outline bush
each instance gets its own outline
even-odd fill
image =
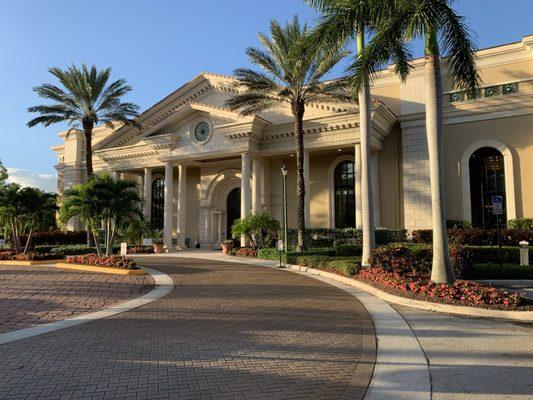
[[[1,251],[0,252],[0,261],[3,260],[11,260],[14,255],[15,255],[15,251],[13,250],[3,250]]]
[[[533,279],[533,266],[521,266],[514,264],[503,264],[500,268],[500,264],[489,263],[484,264],[475,264],[471,266],[465,272],[465,279],[473,279],[477,280],[488,279]]]
[[[472,262],[475,264],[481,264],[490,263],[499,264],[499,252],[497,246],[468,246],[467,249],[471,252]],[[502,259],[502,263],[519,265],[520,261],[520,255],[518,247],[507,246],[503,246],[501,251]]]
[[[361,256],[362,254],[362,245],[360,244],[341,244],[335,248],[335,255],[338,256]]]
[[[65,232],[61,231],[49,231],[45,232],[36,232],[32,234],[31,245],[35,246],[40,245],[59,245],[82,244],[87,242],[87,233],[84,231],[75,231],[77,232],[69,231]],[[27,235],[21,235],[21,245],[24,246],[27,239]]]
[[[523,302],[523,298],[517,293],[511,293],[491,287],[485,286],[478,283],[461,280],[457,280],[454,284],[450,285],[433,283],[426,278],[415,276],[404,276],[378,268],[366,268],[359,271],[358,278],[376,283],[376,284],[396,293],[403,296],[413,297],[418,299],[440,303],[456,304],[466,306],[470,306],[503,309],[517,309]]]
[[[497,229],[483,229],[473,228],[471,229],[448,229],[448,237],[450,244],[479,246],[493,246],[497,245]],[[501,229],[501,244],[505,246],[517,246],[520,241],[525,240],[533,244],[533,230],[507,229]],[[412,232],[413,243],[432,243],[432,230],[416,230]]]
[[[470,229],[473,227],[471,223],[467,221],[461,220],[455,220],[451,219],[446,221],[447,230],[448,229]]]
[[[385,271],[395,273],[399,275],[415,274],[422,275],[429,275],[432,267],[432,259],[433,255],[431,246],[427,245],[392,244],[387,246],[379,247],[375,249],[371,259],[371,268],[379,268]],[[459,246],[450,246],[450,255],[453,269],[457,278],[461,277],[465,269],[471,262],[471,256],[466,248]]]
[[[514,219],[508,220],[507,225],[508,229],[525,230],[529,230],[533,231],[533,218],[520,218],[518,219]]]
[[[338,258],[320,255],[293,255],[288,258],[289,263],[305,267],[318,269],[336,273],[346,276],[354,275],[358,271],[360,264],[357,260],[351,257],[345,258]]]
[[[131,259],[120,256],[113,255],[113,256],[100,257],[96,254],[86,254],[88,255],[70,256],[66,259],[68,263],[96,266],[124,269],[134,270],[138,268],[135,262]]]
[[[153,246],[132,246],[127,249],[127,253],[130,254],[150,254],[154,253],[154,251]]]
[[[50,252],[58,254],[64,257],[70,255],[81,255],[95,253],[97,248],[85,245],[79,244],[77,245],[51,246],[35,246],[35,252],[38,253],[50,253]]]
[[[268,246],[277,236],[277,234],[280,229],[280,222],[267,213],[262,213],[260,214],[253,214],[241,219],[235,221],[231,229],[231,232],[233,239],[244,235],[254,249]]]
[[[306,229],[304,234],[306,242],[309,247],[336,247],[343,244],[362,244],[362,231],[354,228],[345,228],[341,229],[333,228],[318,228],[316,229]],[[383,228],[379,228],[375,230],[376,243],[382,245],[397,242],[403,242],[407,241],[407,230],[392,230]],[[289,229],[289,247],[296,248],[297,238],[297,231],[294,229]]]
[[[21,254],[23,253],[13,255],[10,259],[12,260],[21,261],[40,261],[55,260],[64,258],[64,256],[53,253],[41,253],[29,252],[25,254]]]
[[[228,253],[229,255],[234,256],[245,257],[249,257],[256,258],[257,256],[257,250],[250,248],[232,248]]]
[[[257,258],[268,260],[275,260],[275,261],[279,260],[279,251],[275,248],[263,248],[257,250]],[[282,260],[285,260],[285,253],[282,253]]]

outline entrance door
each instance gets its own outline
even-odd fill
[[[241,214],[240,215],[241,209],[241,188],[234,188],[229,194],[227,198],[227,203],[226,207],[227,213],[227,227],[226,238],[230,239],[232,237],[231,232],[231,228],[235,220],[239,219]]]

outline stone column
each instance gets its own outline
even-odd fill
[[[261,167],[261,160],[254,157],[253,162],[252,177],[252,213],[257,214],[262,212],[262,208],[261,181],[262,176]]]
[[[146,221],[151,221],[151,215],[152,197],[151,199],[152,191],[152,168],[144,168],[143,189],[144,210],[144,214]]]
[[[310,202],[311,202],[310,183],[309,151],[304,149],[304,172],[305,194],[305,227],[309,229],[311,225]]]
[[[121,173],[117,171],[113,171],[112,174],[112,178],[116,180],[120,179],[120,177]]]
[[[167,250],[171,250],[172,246],[173,204],[173,165],[171,161],[167,161],[165,165],[165,176],[164,199],[164,244]]]
[[[355,212],[356,216],[356,229],[362,229],[362,211],[361,204],[362,206],[361,187],[361,177],[362,179],[361,170],[361,148],[360,144],[356,144],[355,147],[354,168],[355,170],[355,200],[356,208]]]
[[[178,219],[177,223],[178,239],[178,246],[185,246],[186,230],[186,224],[187,192],[187,170],[186,166],[180,164],[178,167],[178,198],[177,209]]]
[[[241,179],[241,220],[249,215],[250,208],[249,204],[250,200],[250,158],[249,153],[242,153]],[[244,238],[245,237],[241,237],[241,246],[246,246],[246,242]]]

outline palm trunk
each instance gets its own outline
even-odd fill
[[[358,94],[359,103],[360,125],[361,168],[361,203],[362,225],[363,241],[362,266],[366,267],[370,265],[372,254],[375,247],[375,236],[374,219],[373,200],[371,170],[370,166],[371,160],[371,151],[370,147],[371,135],[371,114],[370,91],[368,79],[365,79],[363,86]],[[364,29],[358,30],[357,41],[359,55],[364,50]]]
[[[23,253],[24,254],[25,254],[29,251],[28,250],[30,247],[33,231],[34,231],[35,221],[32,221],[32,225],[31,225],[30,229],[25,246]]]
[[[15,248],[15,250],[17,254],[21,252],[21,247],[20,238],[18,232],[17,224],[15,218],[12,218],[11,221],[12,228],[13,244]]]
[[[94,175],[92,157],[92,136],[93,124],[90,122],[83,122],[83,127],[85,139],[85,158],[86,163],[87,179],[88,179]]]
[[[297,189],[297,252],[301,252],[306,250],[307,246],[305,238],[305,196],[304,159],[303,117],[305,109],[303,104],[293,104],[294,126],[295,133],[296,151],[297,177],[296,181]]]
[[[94,227],[94,223],[91,221],[88,222],[89,230],[92,235],[94,240],[97,253],[97,254],[100,258],[102,256],[102,252],[100,246],[99,239],[98,241],[98,236]]]
[[[433,260],[431,276],[432,282],[453,284],[455,278],[450,258],[448,246],[445,211],[444,176],[444,158],[442,142],[443,128],[442,93],[442,79],[440,63],[440,55],[436,31],[429,31],[426,35],[425,77],[426,97],[426,127],[429,157],[432,211],[433,239]]]
[[[108,225],[108,236],[107,241],[106,256],[108,256],[112,255],[113,249],[113,245],[115,234],[115,229],[114,225],[109,218]]]

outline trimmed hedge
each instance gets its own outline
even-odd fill
[[[306,229],[305,234],[305,239],[307,243],[311,248],[316,247],[331,247],[343,244],[362,244],[362,231],[354,228],[345,228],[341,229],[331,228],[319,228],[317,229]],[[392,230],[383,228],[379,228],[375,230],[376,244],[381,245],[398,242],[403,242],[407,241],[407,230]],[[289,246],[293,248],[297,245],[297,231],[294,229],[289,229]]]
[[[337,246],[335,249],[335,255],[338,256],[361,256],[362,254],[362,248],[363,248],[362,244],[344,244]]]
[[[467,246],[466,249],[471,252],[471,256],[473,264],[479,264],[492,263],[499,264],[499,254],[497,246]],[[503,246],[501,251],[502,259],[502,263],[507,264],[513,264],[518,265],[520,262],[520,256],[519,247]]]
[[[338,258],[329,256],[311,255],[288,256],[288,263],[310,268],[318,269],[336,273],[346,276],[350,276],[356,274],[360,267],[360,260],[355,259],[352,257]]]
[[[448,237],[450,244],[479,246],[493,246],[497,245],[497,229],[483,229],[473,228],[471,229],[448,229]],[[505,246],[517,246],[520,241],[525,240],[533,244],[533,230],[509,229],[501,229],[501,244]],[[412,233],[412,239],[414,243],[421,243],[432,244],[432,230],[414,230]]]
[[[501,268],[499,264],[489,263],[485,264],[474,264],[465,271],[465,279],[480,279],[478,280],[487,279],[533,279],[533,266],[521,266],[514,264],[504,264]]]
[[[77,245],[51,246],[35,246],[35,253],[55,253],[63,256],[63,257],[71,255],[80,255],[91,254],[96,253],[96,248],[85,245],[79,244]]]
[[[508,220],[507,224],[508,228],[512,229],[523,230],[533,230],[533,218],[520,218],[518,219],[514,219]]]
[[[65,232],[61,231],[48,231],[46,232],[36,232],[32,234],[31,244],[32,246],[45,245],[61,245],[82,244],[86,244],[87,240],[87,233],[84,231],[69,231]],[[27,235],[21,235],[21,245],[24,246],[27,240]]]

